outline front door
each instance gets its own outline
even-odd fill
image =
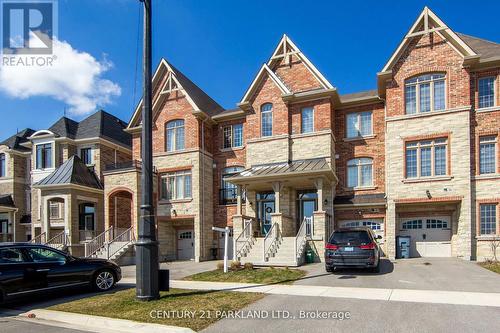
[[[262,203],[262,213],[261,211],[262,220],[261,218],[262,224],[262,232],[264,235],[268,235],[267,234],[271,228],[272,224],[271,219],[271,214],[274,213],[275,209],[275,205],[274,201],[266,201]]]
[[[298,198],[297,196],[298,204],[298,210],[297,231],[305,217],[310,218],[312,222],[313,213],[317,210],[317,193],[313,191],[298,191]],[[308,229],[306,232],[309,236],[311,233],[311,225],[307,225]]]
[[[194,259],[194,232],[191,228],[187,230],[178,230],[177,243],[177,248],[178,252],[177,257],[178,260],[190,260]]]

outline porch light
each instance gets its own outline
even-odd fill
[[[432,196],[429,190],[426,190],[426,194],[429,200],[430,198],[431,200]]]

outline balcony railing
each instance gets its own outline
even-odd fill
[[[224,189],[220,189],[219,192],[219,201],[220,205],[224,205],[235,204],[237,203],[237,188],[226,188]],[[246,202],[245,201],[245,196],[242,192],[242,203]]]
[[[117,163],[109,164],[105,166],[104,171],[112,171],[127,170],[132,169],[137,170],[141,170],[142,168],[142,161],[138,160],[133,160],[129,161],[121,162]],[[157,170],[155,166],[153,166],[153,172],[157,174]]]

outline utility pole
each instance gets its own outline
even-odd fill
[[[155,214],[153,204],[153,174],[152,151],[152,70],[151,66],[152,58],[152,26],[151,22],[152,4],[152,0],[140,0],[144,5],[143,75],[143,82],[142,131],[141,143],[142,147],[142,164],[141,187],[142,191],[141,195],[140,218],[138,228],[138,239],[136,243],[136,299],[144,301],[149,301],[159,298],[159,271],[158,244],[156,238],[156,231]]]

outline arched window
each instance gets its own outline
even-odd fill
[[[271,103],[266,103],[261,106],[261,136],[263,137],[272,136],[273,128],[273,118],[272,111],[273,107]]]
[[[181,150],[185,148],[185,139],[184,120],[172,120],[166,124],[166,151],[169,152],[174,151]]]
[[[411,78],[405,81],[405,104],[406,114],[413,114],[433,111],[444,110],[446,102],[445,95],[445,73],[430,73]]]
[[[231,167],[227,167],[222,170],[222,175],[220,191],[220,196],[221,204],[225,205],[226,204],[232,204],[236,203],[237,195],[237,186],[227,181],[227,178],[232,176],[244,170],[244,168],[239,166],[233,166]]]
[[[352,188],[373,186],[373,160],[370,158],[356,158],[348,161],[347,166],[348,170],[347,179],[348,177],[347,186]]]
[[[1,154],[0,155],[0,177],[5,177],[6,175],[6,157],[4,153],[3,153]]]

